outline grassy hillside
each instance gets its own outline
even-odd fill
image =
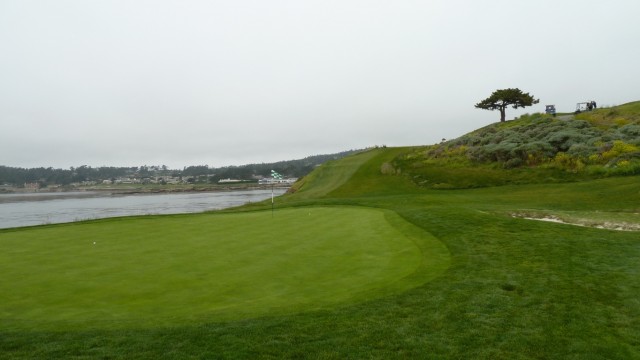
[[[78,260],[63,234],[70,233],[82,241],[98,230],[103,242],[116,241],[124,252],[133,241],[129,260],[152,258],[154,268],[143,289],[117,282],[123,295],[147,288],[175,299],[175,286],[183,290],[170,312],[174,318],[148,316],[136,325],[94,326],[99,323],[72,312],[85,326],[42,327],[41,309],[20,300],[41,297],[48,301],[47,291],[59,296],[53,305],[81,304],[84,299],[66,299],[55,286],[34,274],[35,263],[9,266],[0,278],[0,352],[2,358],[160,358],[289,359],[297,358],[456,359],[640,359],[640,251],[638,232],[608,229],[640,226],[640,175],[619,176],[612,164],[585,164],[586,169],[602,166],[605,172],[574,171],[545,162],[514,167],[473,159],[463,147],[464,138],[432,147],[374,149],[322,165],[296,185],[297,192],[277,198],[273,216],[269,202],[208,214],[130,218],[0,231],[0,252],[7,254],[2,265],[33,255],[44,265],[50,253],[63,265]],[[506,129],[534,130],[541,121],[524,118],[501,125],[494,125],[469,135],[483,138]],[[228,303],[229,309],[210,310],[221,298],[220,286],[252,296]],[[626,124],[606,125],[602,119],[588,129],[603,128],[607,134],[619,133]],[[219,274],[211,263],[224,259],[239,262]],[[133,296],[121,306],[134,310],[141,298]],[[547,126],[565,126],[581,119],[564,122],[548,118]],[[174,250],[158,258],[158,241]],[[113,268],[118,273],[136,272],[124,265]],[[111,281],[105,281],[100,291],[108,295]],[[546,218],[569,223],[538,221],[527,218]],[[194,282],[201,285],[192,288],[179,286]],[[376,284],[371,290],[359,291],[368,284]],[[100,226],[110,225],[112,236]],[[22,310],[22,319],[10,318]],[[32,285],[22,285],[21,279],[28,279]],[[232,241],[216,244],[229,236]]]
[[[539,114],[527,115],[515,120],[489,125],[456,139],[439,144],[415,149],[396,159],[392,164],[400,169],[418,185],[433,188],[461,188],[523,183],[535,183],[582,180],[611,176],[640,174],[640,101],[612,108],[600,109],[565,118]]]

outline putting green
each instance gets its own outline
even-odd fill
[[[353,207],[310,207],[258,212],[124,218],[72,224],[0,231],[0,325],[6,329],[65,329],[169,326],[196,322],[219,321],[313,310],[365,300],[409,289],[425,282],[441,273],[449,265],[449,253],[444,245],[427,233],[403,220],[393,212],[378,209]]]

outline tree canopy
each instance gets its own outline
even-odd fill
[[[501,116],[500,121],[505,122],[505,110],[508,106],[512,106],[515,109],[530,106],[539,102],[539,100],[534,98],[533,96],[528,93],[523,93],[519,88],[509,88],[507,89],[499,89],[493,92],[490,97],[483,100],[475,105],[476,108],[491,110],[499,110]]]

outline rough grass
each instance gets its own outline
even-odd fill
[[[404,168],[394,165],[395,174],[381,174],[381,166],[405,149],[379,149],[352,162],[347,181],[337,181],[329,177],[305,183],[309,195],[318,180],[320,199],[298,193],[276,199],[278,209],[303,209],[307,206],[350,205],[383,209],[394,215],[386,220],[403,233],[429,234],[444,244],[450,254],[450,266],[438,276],[406,291],[371,297],[366,301],[340,303],[318,310],[250,317],[239,320],[194,322],[170,327],[50,331],[41,329],[15,330],[5,326],[0,331],[0,348],[4,358],[147,358],[151,359],[200,358],[291,359],[295,358],[460,359],[640,359],[640,247],[637,233],[571,226],[512,218],[509,213],[526,209],[573,213],[640,213],[640,178],[634,176],[578,182],[526,184],[455,190],[432,190],[416,187]],[[249,207],[269,209],[269,202]],[[428,265],[413,272],[418,274],[428,270]],[[333,164],[335,172],[340,173],[340,164]],[[183,216],[185,222],[199,215]]]

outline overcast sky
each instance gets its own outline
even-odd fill
[[[119,166],[166,165],[173,169],[191,165],[225,166],[278,161],[380,145],[394,146],[425,145],[456,137],[499,120],[499,113],[473,108],[475,104],[500,88],[517,87],[540,99],[540,104],[521,110],[507,110],[507,119],[528,112],[544,111],[544,104],[555,104],[559,111],[574,111],[576,102],[594,99],[601,105],[616,105],[640,99],[640,1],[506,0],[311,0],[201,0],[0,0],[0,165],[24,167]]]

